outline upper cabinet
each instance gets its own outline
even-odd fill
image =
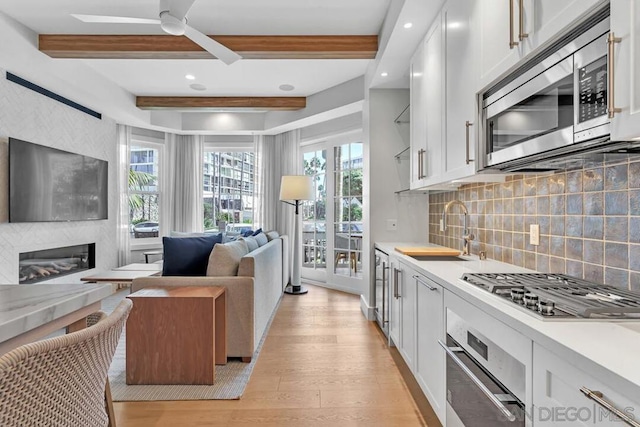
[[[425,172],[424,162],[426,155],[426,131],[427,127],[426,118],[426,106],[427,96],[425,88],[425,78],[424,74],[425,68],[425,43],[421,42],[413,56],[410,65],[410,188],[413,189],[422,187],[424,182]]]
[[[442,35],[439,20],[429,31],[424,41],[420,44],[413,57],[410,65],[411,117],[411,177],[410,188],[415,189],[424,187],[429,179],[440,176],[442,172],[441,156],[443,111],[442,113],[443,80]]]
[[[444,171],[443,178],[447,180],[460,178],[474,174],[476,167],[474,163],[476,136],[475,128],[476,112],[475,90],[476,74],[476,56],[473,48],[474,44],[471,23],[471,15],[475,0],[449,0],[442,10],[442,25],[444,37],[444,68],[446,101],[444,118],[445,128],[442,150]]]
[[[610,100],[610,111],[614,114],[611,123],[611,140],[626,140],[640,137],[640,8],[636,0],[611,0],[611,37],[615,37],[609,44],[609,57],[610,65],[613,69],[610,89],[614,96]]]
[[[511,69],[516,67],[522,59],[544,47],[573,24],[585,17],[595,9],[606,2],[605,0],[484,0],[480,2],[475,2],[474,18],[477,50],[479,55],[479,78],[476,90],[482,90]]]

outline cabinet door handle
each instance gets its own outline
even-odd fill
[[[383,325],[389,322],[386,316],[386,307],[385,290],[388,289],[388,278],[386,273],[389,268],[383,260],[382,265],[382,321]]]
[[[418,156],[417,162],[418,160],[417,173],[417,178],[418,180],[422,178],[421,174],[422,168],[422,161],[421,150],[418,150],[417,153],[417,158]]]
[[[519,0],[519,40],[522,41],[526,38],[528,37],[528,33],[524,33],[524,0]]]
[[[614,32],[610,32],[607,40],[608,48],[608,90],[607,88],[608,98],[607,102],[608,110],[608,116],[611,120],[615,115],[623,110],[615,107],[615,94],[614,96],[615,88],[615,52],[614,48],[616,43],[620,43],[622,39],[615,37]]]
[[[474,159],[470,159],[470,127],[473,126],[473,122],[467,121],[465,122],[466,132],[466,156],[465,160],[467,165],[474,161]]]
[[[510,49],[512,49],[517,46],[518,46],[519,43],[514,40],[514,1],[516,0],[508,0],[509,2],[509,33],[510,31],[509,38],[509,45]]]
[[[425,165],[426,155],[425,157],[426,151],[426,149],[422,149],[421,152],[422,163],[421,170],[421,179],[424,178],[426,178]]]
[[[583,386],[580,390],[586,397],[593,400],[600,405],[615,415],[628,425],[634,427],[640,427],[640,423],[639,423],[630,417],[623,411],[617,408],[612,404],[603,398],[603,394],[598,391],[593,391],[588,388]]]
[[[398,299],[399,298],[402,296],[399,293],[399,288],[398,284],[399,280],[399,275],[401,272],[402,271],[394,267],[394,298]]]
[[[438,289],[438,288],[424,281],[419,277],[421,276],[414,275],[413,278],[415,280],[419,283],[425,286],[431,291],[437,291]]]

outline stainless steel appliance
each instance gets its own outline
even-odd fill
[[[446,411],[447,427],[482,427],[525,426],[525,366],[475,329],[453,311],[447,309],[447,343],[439,342],[447,354],[446,367],[447,406]]]
[[[479,273],[467,273],[462,276],[463,281],[480,288],[510,302],[522,310],[541,319],[549,320],[570,319],[582,319],[609,320],[640,319],[640,293],[621,289],[611,286],[596,283],[560,274],[523,273],[519,274]]]
[[[389,255],[376,247],[375,252],[375,312],[376,320],[381,329],[388,338],[389,332],[388,326],[389,320]]]
[[[638,142],[610,142],[610,130],[611,82],[611,55],[607,50],[613,45],[609,40],[609,10],[607,6],[546,50],[533,58],[514,73],[484,93],[482,97],[482,163],[479,168],[518,172],[564,169],[581,166],[586,162],[604,160],[603,153],[611,153],[608,157],[637,151]]]

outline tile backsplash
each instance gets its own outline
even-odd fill
[[[447,218],[449,226],[446,232],[440,232],[440,222],[445,204],[456,198],[464,202],[469,212],[468,224],[476,239],[472,243],[472,253],[486,251],[488,258],[544,272],[563,273],[624,288],[640,290],[640,159],[635,158],[618,163],[609,163],[572,171],[542,175],[517,175],[508,177],[506,182],[498,184],[469,184],[451,192],[429,194],[429,232],[430,242],[454,248],[462,248],[463,215],[460,206],[453,206]],[[529,232],[531,223],[540,225],[540,244],[536,246],[529,244]]]

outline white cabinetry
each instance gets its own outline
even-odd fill
[[[619,108],[621,112],[616,112],[611,124],[611,140],[625,140],[640,137],[640,4],[635,0],[611,0],[611,32],[619,41],[614,45],[612,62],[614,67],[614,98],[613,107]]]
[[[475,2],[474,16],[477,47],[479,57],[478,68],[479,76],[478,89],[485,87],[515,65],[525,56],[530,43],[529,38],[532,32],[532,25],[533,17],[531,13],[531,0],[484,0],[480,2]]]
[[[391,342],[399,348],[400,346],[400,300],[399,293],[400,277],[401,273],[400,266],[396,257],[390,254],[390,278],[389,317],[389,335]]]
[[[410,189],[423,188],[428,178],[441,175],[443,102],[442,103],[443,90],[442,86],[443,82],[442,37],[440,21],[436,20],[423,42],[421,42],[410,64],[411,82],[411,178]]]
[[[623,396],[614,391],[609,380],[607,386],[573,365],[570,360],[565,360],[540,345],[534,343],[533,362],[533,418],[535,426],[603,426],[626,425],[593,400],[589,399],[581,391],[582,387],[601,393],[602,398],[618,409],[634,417],[637,422],[640,418],[640,393],[630,396]]]
[[[398,345],[398,350],[411,370],[414,371],[415,355],[415,351],[416,313],[416,283],[412,276],[416,274],[414,270],[401,262],[399,264],[401,272],[398,285],[399,289],[400,311],[400,345]]]
[[[425,43],[421,42],[413,56],[410,65],[410,170],[410,189],[419,188],[423,186],[425,170],[424,163],[426,156],[427,129],[426,110],[427,96],[425,86]]]
[[[519,62],[531,53],[538,52],[573,25],[604,4],[606,0],[485,0],[475,3],[474,17],[477,46],[479,57],[479,80],[476,89],[482,90],[511,69],[517,67]]]
[[[445,131],[442,143],[444,173],[440,182],[471,176],[475,173],[475,130],[473,126],[476,116],[475,83],[477,73],[471,22],[471,15],[475,0],[450,0],[445,5],[442,11],[442,23],[445,47],[444,51],[446,103],[445,110]]]
[[[445,341],[444,316],[444,290],[442,286],[420,274],[416,274],[411,278],[416,282],[417,296],[416,327],[416,355],[414,372],[418,383],[438,417],[443,421],[445,414],[445,355],[437,340]]]

